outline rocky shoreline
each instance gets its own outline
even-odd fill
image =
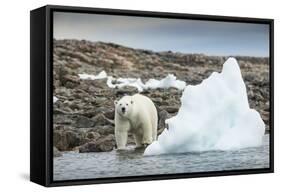
[[[106,83],[106,79],[90,80],[83,80],[77,75],[83,73],[95,75],[104,70],[110,75],[114,77],[133,78],[140,78],[145,81],[151,78],[157,79],[161,79],[169,74],[173,74],[179,79],[184,81],[189,85],[196,85],[206,78],[214,71],[221,71],[222,65],[228,57],[208,56],[201,54],[189,54],[177,53],[169,51],[165,52],[155,52],[148,50],[134,49],[111,43],[93,42],[82,40],[54,40],[53,57],[54,64],[53,67],[53,90],[54,96],[58,99],[53,106],[53,134],[54,156],[60,156],[59,151],[63,151],[76,150],[80,152],[103,152],[113,150],[115,146],[114,131],[114,100],[121,98],[125,94],[131,95],[139,91],[133,87],[125,87],[121,89],[113,89],[108,87]],[[261,115],[266,125],[266,130],[269,134],[269,71],[268,58],[246,57],[236,57],[239,63],[245,83],[246,83],[250,107],[256,109]],[[158,134],[162,132],[165,126],[164,120],[173,116],[177,113],[180,106],[180,99],[182,91],[174,88],[160,89],[145,90],[142,94],[146,95],[152,99],[157,108],[159,119]],[[134,144],[131,134],[128,139],[128,144]]]

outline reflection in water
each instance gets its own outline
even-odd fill
[[[116,157],[121,161],[133,159],[137,158],[141,158],[143,156],[144,148],[137,148],[137,149],[131,146],[129,148],[125,150],[121,150],[115,151]]]
[[[54,180],[88,179],[93,178],[116,177],[128,176],[145,175],[165,174],[180,173],[201,172],[244,169],[263,168],[269,168],[269,135],[265,135],[264,138],[263,145],[259,147],[247,148],[239,150],[225,151],[217,151],[197,152],[177,154],[170,154],[154,156],[143,156],[144,149],[135,149],[132,146],[127,149],[122,151],[118,151],[93,153],[64,152],[62,157],[54,158]]]

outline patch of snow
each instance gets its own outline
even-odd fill
[[[136,87],[140,93],[141,92],[144,90],[145,85],[143,84],[141,79],[140,78],[136,79],[138,78],[119,78],[115,80],[116,82],[115,84],[109,83],[111,86],[111,87],[116,88],[121,88],[125,86],[127,86]]]
[[[152,79],[150,79],[144,84],[140,78],[114,78],[111,76],[107,76],[106,72],[102,71],[97,75],[83,74],[79,74],[80,79],[88,79],[92,80],[101,79],[107,78],[107,86],[110,88],[121,88],[125,86],[126,86],[136,87],[140,93],[146,89],[155,89],[160,88],[167,89],[171,87],[178,88],[176,89],[182,90],[186,87],[186,83],[183,81],[175,79],[177,78],[173,74],[169,74],[164,78],[160,80]]]
[[[56,103],[58,100],[59,99],[55,96],[53,96],[53,103]]]
[[[78,74],[81,80],[82,79],[86,79],[91,80],[102,79],[107,78],[107,73],[105,71],[101,71],[98,75],[83,74]]]
[[[145,87],[146,88],[153,89],[162,88],[166,89],[172,87],[176,88],[180,90],[182,90],[186,87],[186,83],[183,81],[175,79],[177,78],[172,74],[168,74],[166,77],[160,80],[150,79],[146,82]]]
[[[107,86],[110,88],[116,88],[116,85],[112,84],[112,81],[115,79],[111,76],[108,76],[107,81]]]
[[[194,86],[189,85],[185,89],[181,98],[181,106],[177,115],[171,118],[166,120],[169,129],[165,129],[153,143],[146,148],[144,155],[154,155],[172,153],[179,153],[195,151],[222,150],[231,150],[261,145],[263,136],[265,131],[265,125],[259,113],[255,109],[250,109],[247,96],[246,87],[243,80],[238,63],[235,58],[229,58],[224,64],[221,73],[214,72],[210,77],[204,80],[201,84]]]

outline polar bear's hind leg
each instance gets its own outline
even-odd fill
[[[151,123],[146,123],[143,128],[144,129],[143,134],[142,143],[145,147],[146,146],[152,143],[153,139],[152,132],[152,127]]]
[[[157,139],[157,134],[158,124],[158,120],[157,111],[156,114],[156,118],[155,116],[156,121],[155,119],[153,123],[152,121],[152,133],[153,141],[156,141]]]
[[[142,135],[135,133],[137,134],[132,135],[134,136],[134,139],[136,144],[136,148],[141,148],[142,146]]]

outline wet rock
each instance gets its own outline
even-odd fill
[[[96,141],[92,141],[85,144],[78,148],[80,153],[91,152],[105,152],[112,151],[114,149],[115,143],[114,135],[109,135]]]
[[[77,133],[76,133],[72,131],[66,131],[65,134],[66,139],[68,147],[68,148],[72,148],[79,145],[80,143],[80,138]]]
[[[56,148],[63,151],[64,150],[70,150],[76,146],[80,145],[81,138],[80,138],[78,134],[73,131],[69,130],[55,130],[53,134],[53,143]]]
[[[55,130],[53,133],[53,145],[56,147],[62,149],[60,150],[64,150],[67,148],[62,145],[67,144],[64,142],[62,142],[62,131]]]
[[[58,157],[62,156],[62,153],[55,147],[53,147],[53,157]]]

